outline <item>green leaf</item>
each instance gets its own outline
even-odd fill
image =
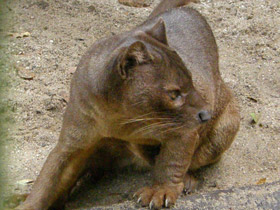
[[[259,116],[254,113],[250,113],[250,115],[252,118],[253,123],[257,124],[260,118],[260,116]]]

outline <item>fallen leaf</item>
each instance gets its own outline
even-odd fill
[[[266,178],[263,178],[261,179],[255,184],[260,185],[267,183],[266,182]]]
[[[16,34],[14,33],[8,33],[7,36],[10,36],[12,37]]]
[[[97,12],[96,7],[92,5],[88,7],[88,12]]]
[[[74,74],[76,70],[76,67],[70,67],[68,71],[69,71],[70,74]]]
[[[247,97],[248,99],[255,103],[259,102],[258,101],[258,100],[252,97]]]
[[[21,34],[23,38],[24,37],[29,37],[31,34],[29,32],[25,32]]]
[[[66,103],[70,102],[69,101],[69,94],[65,91],[60,91],[59,94]]]
[[[31,72],[28,70],[22,67],[17,67],[17,73],[20,78],[27,80],[32,80],[35,76],[36,75],[32,72]]]
[[[28,32],[24,32],[22,33],[9,33],[8,36],[11,36],[17,38],[22,38],[31,36],[32,35]]]
[[[25,179],[23,180],[17,181],[16,183],[20,185],[26,185],[31,184],[35,181],[30,179]]]
[[[15,32],[14,37],[18,38],[22,38],[23,37],[22,34],[16,33]]]
[[[75,40],[80,41],[84,41],[86,39],[82,38],[75,38]]]

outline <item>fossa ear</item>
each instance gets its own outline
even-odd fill
[[[168,45],[168,42],[166,33],[166,29],[164,21],[161,17],[156,24],[151,28],[145,31],[146,33],[147,34],[158,41],[166,45]]]
[[[124,49],[124,50],[119,56],[118,62],[118,66],[117,66],[119,74],[120,74],[121,78],[125,79],[128,78],[129,74],[129,71],[136,67],[137,66],[141,65],[146,64],[152,61],[152,57],[148,51],[144,43],[140,41],[136,41],[128,47]]]

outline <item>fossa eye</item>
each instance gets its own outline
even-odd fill
[[[182,97],[181,94],[180,90],[171,90],[173,91],[169,91],[169,95],[170,99],[174,101]]]

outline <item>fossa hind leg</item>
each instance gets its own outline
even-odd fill
[[[198,169],[202,167],[219,161],[224,151],[228,149],[233,141],[236,134],[239,128],[240,120],[239,110],[234,98],[227,106],[224,111],[222,115],[218,118],[212,129],[207,136],[204,143],[196,150],[193,156],[192,161],[190,166],[190,170],[193,171]]]
[[[203,144],[199,147],[198,147],[193,156],[189,171],[194,171],[204,166],[215,163],[215,162],[219,161],[224,151],[229,148],[234,139],[235,136],[239,128],[240,121],[239,110],[234,100],[232,100],[227,106],[224,112],[218,119],[215,125],[214,124],[214,129],[210,131],[207,138]],[[198,181],[188,172],[185,178],[185,187],[184,191],[187,193],[194,191],[197,186]]]

